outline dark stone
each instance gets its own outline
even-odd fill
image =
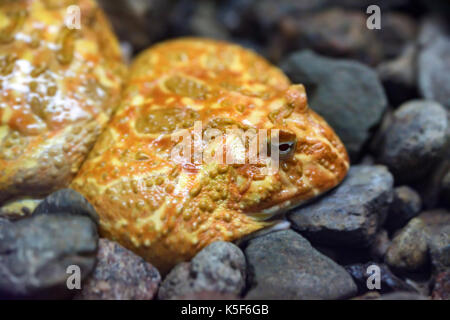
[[[426,7],[422,10],[428,10],[435,11],[431,13],[442,15],[440,14],[444,13],[444,18],[446,13],[447,17],[448,17],[448,13],[450,12],[450,4],[448,1],[444,0],[437,0],[433,1],[425,0],[419,0],[419,4],[420,4]]]
[[[405,282],[411,287],[415,289],[415,291],[423,295],[424,296],[430,296],[431,292],[431,281],[430,274],[427,269],[425,272],[414,273],[406,273],[402,274],[404,277]]]
[[[172,33],[176,36],[196,36],[205,37],[222,40],[229,40],[230,35],[227,29],[218,18],[217,3],[213,1],[207,1],[203,0],[195,1],[190,0],[188,1],[185,0],[181,1],[177,1],[173,9],[170,13],[170,21],[172,29]]]
[[[370,166],[356,165],[351,167],[347,176],[342,184],[325,196],[307,206],[295,209],[288,216],[292,223],[293,228],[299,231],[314,243],[336,246],[357,247],[367,247],[373,242],[375,235],[385,219],[393,197],[393,177],[384,166]]]
[[[435,277],[434,282],[432,293],[432,299],[435,300],[450,300],[450,271],[444,271],[446,272],[442,272]]]
[[[384,264],[377,263],[373,262],[367,262],[369,263],[361,264],[362,263],[350,265],[345,267],[346,270],[353,278],[358,287],[359,293],[360,295],[370,290],[367,285],[367,281],[370,275],[371,276],[373,271],[367,273],[370,266],[375,266],[379,268],[380,272],[380,290],[372,289],[382,293],[386,293],[394,291],[404,291],[417,292],[414,288],[398,277],[394,275],[388,267]]]
[[[405,183],[417,180],[424,177],[442,156],[446,149],[448,138],[447,132],[448,126],[447,115],[445,109],[437,103],[432,101],[415,100],[404,104],[398,109],[394,113],[392,122],[383,134],[377,149],[378,157],[379,162],[388,166],[395,178],[397,183]]]
[[[441,27],[439,22],[430,19],[425,21],[421,29],[420,40],[422,47],[418,57],[418,84],[421,94],[424,98],[437,101],[450,111],[450,37]]]
[[[438,208],[444,205],[450,204],[450,198],[445,198],[445,175],[450,169],[450,146],[446,148],[447,151],[441,157],[425,177],[413,183],[412,185],[419,193],[422,199],[423,207],[425,209],[429,209]],[[450,132],[450,117],[447,120],[449,130]],[[450,111],[448,114],[450,116]]]
[[[10,299],[44,299],[48,298],[53,299],[70,298],[77,290],[69,290],[67,284],[70,275],[67,271],[69,266],[75,265],[80,268],[82,281],[86,278],[94,268],[96,260],[97,244],[98,238],[96,226],[88,217],[76,216],[42,215],[10,223],[5,227],[0,227],[0,297]]]
[[[367,66],[354,61],[326,58],[307,50],[292,54],[281,66],[293,82],[306,85],[310,107],[323,116],[336,132],[344,143],[353,160],[357,158],[363,146],[370,137],[370,129],[379,123],[387,106],[387,100],[382,86],[375,72]]]
[[[376,165],[375,160],[373,156],[369,154],[365,154],[367,155],[364,155],[358,164],[365,165]]]
[[[416,63],[417,49],[415,45],[409,45],[402,54],[395,58],[381,63],[377,67],[377,72],[382,82],[391,105],[396,107],[401,104],[418,96],[416,81],[416,76],[417,72]]]
[[[430,256],[433,267],[436,273],[438,272],[450,269],[450,224],[442,227],[439,233],[430,235],[429,244]]]
[[[231,36],[230,31],[220,18],[219,9],[220,3],[214,1],[202,0],[182,0],[180,1],[175,1],[173,7],[170,11],[169,17],[170,31],[170,37],[191,36],[195,36],[204,37],[222,40],[231,40]]]
[[[385,260],[387,264],[395,269],[405,271],[417,271],[423,269],[426,265],[428,261],[428,255],[427,234],[425,224],[418,218],[413,218],[393,239],[391,245],[386,253]]]
[[[291,18],[282,22],[281,29],[286,38],[286,41],[290,40],[294,49],[311,49],[318,53],[329,56],[358,60],[367,64],[374,65],[381,61],[383,57],[383,47],[373,30],[369,30],[366,26],[367,15],[360,11],[346,10],[339,8],[332,8],[320,12]]]
[[[161,0],[127,0],[121,1],[99,0],[99,4],[105,11],[113,26],[116,33],[121,40],[128,42],[133,46],[135,50],[140,50],[146,48],[151,44],[165,36],[168,28],[169,16],[173,7],[173,1]]]
[[[338,264],[343,266],[353,264],[359,263],[362,261],[370,261],[371,259],[370,252],[365,248],[351,248],[350,251],[348,247],[342,246],[343,247],[330,246],[326,246],[322,245],[314,244],[314,248],[318,251],[331,259]]]
[[[422,212],[418,217],[419,218],[424,222],[431,233],[436,234],[441,231],[444,226],[450,225],[450,212],[446,210],[442,209],[433,209],[435,210],[430,210]]]
[[[93,207],[81,194],[76,191],[72,189],[63,189],[52,193],[43,200],[36,208],[33,212],[33,215],[36,216],[46,214],[64,214],[85,216],[91,219],[98,225],[99,223],[99,217],[96,211]]]
[[[390,239],[389,238],[388,233],[386,230],[382,229],[376,235],[373,242],[370,247],[370,254],[372,258],[381,261],[383,261],[385,255],[391,243]]]
[[[394,59],[396,58],[405,52],[406,48],[415,42],[417,37],[418,29],[416,24],[414,18],[409,15],[396,12],[389,12],[383,13],[382,11],[381,26],[381,30],[369,30],[369,32],[375,31],[378,40],[381,44],[383,52],[383,60]]]
[[[246,269],[246,264],[245,257],[241,250],[235,245],[228,242],[218,241],[209,245],[199,252],[191,261],[178,264],[167,276],[162,283],[158,293],[158,298],[162,300],[173,299],[191,294],[200,293],[205,291],[228,295],[239,296],[245,285]]]
[[[137,255],[121,246],[117,243],[106,239],[100,239],[97,257],[98,262],[94,271],[83,286],[82,290],[76,295],[75,299],[84,300],[150,300],[154,298],[158,289],[161,278],[157,269]]]
[[[284,46],[289,50],[311,49],[318,53],[331,56],[356,60],[374,66],[383,60],[395,58],[402,53],[407,44],[416,40],[417,28],[413,19],[406,15],[391,12],[384,13],[381,22],[381,29],[373,30],[367,28],[367,14],[360,10],[349,10],[335,7],[317,12],[299,13],[288,16],[279,21],[279,34],[283,39]]]
[[[450,169],[445,175],[441,183],[442,188],[442,192],[441,197],[444,203],[450,208]]]
[[[250,299],[343,299],[355,296],[357,288],[350,275],[340,266],[314,249],[307,240],[300,235],[291,230],[285,230],[268,234],[251,240],[245,250],[246,255],[249,266],[249,283],[250,289],[245,298]]]
[[[426,211],[420,214],[418,218],[426,225],[428,234],[427,242],[428,240],[429,253],[434,273],[438,273],[450,269],[450,212],[438,209],[434,210]]]
[[[243,35],[252,37],[268,43],[272,42],[280,31],[278,28],[289,19],[294,21],[304,19],[313,13],[319,12],[331,6],[336,6],[336,1],[326,0],[280,0],[276,1],[270,0],[230,0],[226,1],[219,1],[218,16],[222,24],[233,34],[239,36]],[[360,1],[344,0],[338,2],[337,6],[352,9],[366,9],[369,5],[374,3],[369,0]],[[408,0],[397,0],[393,1],[378,1],[377,3],[383,9],[399,5]],[[331,31],[342,33],[349,29],[341,28],[337,28]],[[357,29],[350,29],[359,33],[361,31]],[[361,21],[361,29],[365,28]],[[349,30],[347,34],[352,34]],[[359,16],[363,17],[363,13]]]
[[[255,21],[253,7],[256,1],[254,0],[230,0],[228,1],[220,1],[218,5],[218,19],[224,26],[229,32],[236,36],[249,36],[255,34]]]
[[[385,223],[385,227],[390,231],[394,231],[401,228],[407,224],[409,220],[410,220],[419,214],[422,206],[420,196],[414,190],[407,186],[402,186],[394,188],[394,196],[393,201],[390,207],[388,216]]]
[[[196,7],[190,22],[190,26],[193,35],[221,40],[229,40],[230,36],[227,30],[218,20],[216,14],[216,6],[214,2],[208,1],[201,1]]]

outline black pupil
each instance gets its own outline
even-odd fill
[[[279,145],[279,150],[285,152],[289,150],[290,149],[290,145],[286,143],[282,144]]]

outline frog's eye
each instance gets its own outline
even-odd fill
[[[278,147],[280,158],[281,159],[283,160],[288,159],[292,157],[295,151],[296,145],[296,140],[291,141],[279,142]]]
[[[280,160],[286,160],[291,159],[294,155],[296,149],[297,139],[296,135],[293,133],[289,131],[284,130],[280,130],[279,133],[279,141],[277,142],[272,141],[270,144],[269,149],[272,150],[272,146],[274,149],[278,149],[279,157]]]

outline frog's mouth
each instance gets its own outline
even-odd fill
[[[257,212],[248,212],[245,214],[251,217],[258,221],[267,222],[269,223],[274,220],[282,219],[284,214],[296,208],[302,207],[312,202],[316,201],[337,187],[336,185],[335,187],[315,197],[307,199],[299,199],[298,197],[294,197],[286,200],[261,210]]]
[[[278,220],[274,220],[267,224],[264,228],[257,231],[251,233],[245,236],[234,241],[235,245],[241,246],[245,245],[248,241],[256,237],[257,237],[270,233],[283,230],[289,229],[291,225],[289,221],[286,219],[276,219]]]
[[[290,210],[303,205],[306,203],[310,202],[310,200],[298,202],[289,199],[268,208],[262,210],[258,212],[251,212],[245,214],[251,217],[258,221],[270,222],[270,221],[282,218],[283,215]]]

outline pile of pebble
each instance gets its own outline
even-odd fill
[[[137,51],[158,40],[177,35],[198,35],[230,40],[253,48],[278,64],[294,82],[306,84],[310,106],[324,117],[342,139],[352,159],[352,165],[347,177],[341,185],[312,203],[293,210],[286,215],[290,228],[260,235],[240,243],[215,242],[203,249],[190,261],[179,264],[164,277],[150,264],[113,241],[98,238],[98,217],[94,209],[81,195],[70,189],[60,190],[47,197],[28,217],[16,221],[10,213],[0,212],[0,298],[143,299],[450,299],[450,39],[444,17],[438,15],[449,9],[447,1],[417,2],[423,7],[416,10],[409,0],[380,1],[383,17],[381,30],[369,30],[365,26],[367,16],[364,10],[372,1],[353,0],[317,1],[268,0],[198,1],[162,1],[136,1],[121,12],[115,6],[122,1],[102,1],[120,35],[129,36],[129,45]],[[68,290],[68,268],[72,264],[81,268],[81,289]],[[381,271],[380,289],[372,290],[367,286],[368,268],[374,265]]]

